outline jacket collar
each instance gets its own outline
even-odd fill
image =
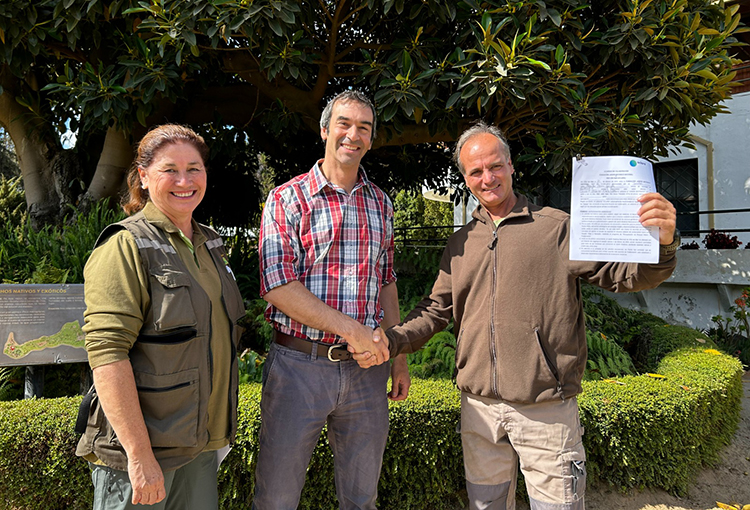
[[[516,203],[510,213],[504,218],[507,219],[521,217],[529,217],[531,214],[527,197],[518,193],[514,193],[516,199]],[[489,214],[481,204],[472,212],[472,217],[478,221],[487,224],[493,224],[492,220]]]

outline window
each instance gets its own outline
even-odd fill
[[[687,159],[687,160],[667,161],[654,164],[654,171],[657,189],[663,196],[671,201],[677,210],[677,227],[681,232],[683,236],[699,236],[699,214],[690,214],[699,212],[698,171],[698,159]]]

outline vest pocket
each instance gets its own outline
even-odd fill
[[[137,339],[141,342],[160,344],[176,344],[185,342],[194,338],[197,336],[197,330],[193,327],[183,327],[167,333],[156,335],[140,334]]]
[[[157,332],[184,327],[195,326],[197,322],[190,294],[191,278],[186,274],[171,266],[164,265],[151,268],[151,306],[154,319],[154,326]]]
[[[174,374],[158,375],[139,372],[134,373],[141,407],[152,447],[198,447],[199,389],[199,369],[189,369]]]

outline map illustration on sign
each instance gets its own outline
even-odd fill
[[[3,349],[3,353],[10,358],[15,359],[19,359],[24,357],[33,352],[48,349],[53,349],[62,346],[67,346],[75,348],[84,348],[84,340],[85,336],[78,321],[73,321],[63,325],[62,329],[57,333],[50,336],[42,336],[38,338],[26,341],[20,344],[15,340],[15,336],[12,330],[9,334]]]
[[[0,284],[0,362],[0,366],[27,365],[39,365],[87,362],[87,356],[84,348],[83,315],[85,308],[83,284]]]

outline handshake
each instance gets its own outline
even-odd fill
[[[388,339],[383,329],[379,327],[373,330],[359,323],[359,327],[351,335],[343,336],[348,345],[347,350],[352,353],[354,358],[362,368],[367,368],[384,363],[390,359]]]

